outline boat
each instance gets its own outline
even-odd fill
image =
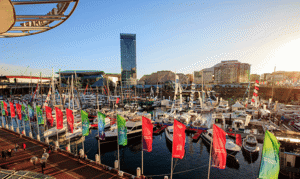
[[[244,150],[250,153],[257,153],[259,152],[259,148],[258,143],[255,136],[250,134],[251,135],[247,135],[246,138],[243,139],[243,141],[242,145]]]
[[[235,144],[233,140],[229,138],[229,137],[226,133],[226,142],[225,146],[227,153],[227,155],[229,155],[233,156],[237,154],[241,149],[241,147],[240,147],[236,144]],[[207,142],[210,146],[211,142],[212,134],[213,130],[211,129],[207,130],[206,132],[202,132],[201,135],[201,136],[205,142]]]
[[[155,135],[157,135],[161,133],[167,126],[165,125],[157,124],[156,126],[156,130],[152,133]]]
[[[166,129],[166,138],[168,142],[172,143],[173,141],[173,126],[168,126]]]
[[[126,122],[127,132],[127,139],[135,138],[139,136],[141,136],[142,132],[142,121],[132,122],[134,121],[128,121]],[[118,133],[118,128],[116,124],[112,125],[110,130],[105,132],[105,140],[103,141],[117,141]],[[98,139],[98,134],[94,137]]]

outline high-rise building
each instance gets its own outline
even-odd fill
[[[125,87],[129,85],[135,85],[136,83],[137,74],[136,73],[136,34],[129,34],[121,33],[120,36],[121,59],[121,73],[122,85]]]

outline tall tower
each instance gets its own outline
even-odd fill
[[[131,85],[136,85],[136,77],[137,79],[136,70],[136,34],[129,34],[121,33],[120,36],[121,59],[121,74],[122,86],[126,88],[127,88]]]

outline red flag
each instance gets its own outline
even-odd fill
[[[15,113],[14,104],[12,102],[8,102],[10,103],[10,107],[11,117],[14,118],[15,117]]]
[[[118,98],[117,97],[116,104],[118,104],[120,99]]]
[[[143,144],[143,150],[148,151],[146,152],[151,152],[152,150],[153,134],[153,123],[152,125],[151,120],[145,117],[142,117],[142,128]]]
[[[46,106],[45,106],[46,110],[46,114],[47,124],[49,126],[53,126],[54,119],[53,118],[52,113],[52,109],[50,107]]]
[[[255,93],[253,93],[253,96],[257,97],[258,95]]]
[[[259,83],[258,79],[257,81],[256,79],[256,83]]]
[[[7,103],[6,103],[3,101],[5,113],[6,113],[6,116],[8,116]]]
[[[240,146],[242,146],[242,143],[241,134],[236,134],[236,144]]]
[[[84,92],[84,96],[88,87],[88,83]]]
[[[57,124],[55,125],[57,125],[57,129],[62,129],[63,127],[63,114],[61,110],[59,108],[55,107],[56,113],[56,118],[57,122],[56,120]]]
[[[226,133],[220,128],[214,124],[213,127],[213,138],[212,155],[212,167],[215,167],[221,169],[225,169],[226,165],[226,161],[227,153],[225,148],[226,140]]]
[[[253,100],[252,98],[252,102],[255,102],[254,98]]]
[[[19,118],[19,120],[22,120],[22,112],[21,112],[22,110],[22,106],[20,104],[16,103],[16,108],[17,114]]]
[[[255,89],[258,90],[259,90],[259,88],[255,86]]]
[[[247,108],[248,103],[246,103],[245,107]]]
[[[67,121],[68,127],[68,131],[71,133],[73,133],[74,120],[73,111],[67,108],[66,109]]]
[[[185,149],[184,150],[185,144],[185,140],[186,136],[185,133],[186,127],[185,125],[181,123],[176,120],[174,120],[174,125],[173,140],[172,157],[174,158],[178,158],[182,159],[184,157]]]

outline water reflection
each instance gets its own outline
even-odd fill
[[[243,148],[242,149],[242,153],[245,160],[246,162],[247,160],[248,164],[254,163],[258,158],[259,154],[259,152],[252,153],[247,151]]]

